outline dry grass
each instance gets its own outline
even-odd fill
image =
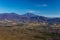
[[[60,40],[60,33],[59,33],[59,30],[56,29],[53,29],[54,27],[48,27],[48,25],[44,23],[42,23],[42,26],[41,23],[18,23],[16,25],[12,25],[11,26],[9,25],[8,26],[3,24],[4,26],[2,27],[0,26],[0,40]],[[8,23],[9,24],[9,23]],[[54,26],[55,26],[55,25]],[[58,25],[57,25],[58,26]],[[57,30],[57,31],[56,30]],[[56,32],[57,32],[57,33]]]

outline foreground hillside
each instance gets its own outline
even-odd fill
[[[5,21],[1,21],[0,24],[0,40],[60,40],[60,24],[51,24],[45,23],[39,22],[41,23],[36,22],[35,24],[35,22],[31,23],[26,22],[26,23],[19,22]]]

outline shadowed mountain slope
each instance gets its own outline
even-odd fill
[[[42,16],[39,16],[32,13],[28,13],[21,15],[14,13],[2,13],[4,14],[0,14],[0,20],[6,20],[4,19],[11,20],[23,22],[42,22],[55,23],[60,23],[60,18],[50,18]]]

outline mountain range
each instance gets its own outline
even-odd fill
[[[51,18],[42,16],[36,15],[32,13],[28,13],[21,15],[14,13],[1,13],[0,16],[0,20],[7,20],[5,19],[10,20],[23,22],[42,22],[55,23],[60,23],[60,18]]]

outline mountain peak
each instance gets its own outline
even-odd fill
[[[39,16],[32,13],[25,13],[27,14],[22,15],[26,17],[30,17]]]

